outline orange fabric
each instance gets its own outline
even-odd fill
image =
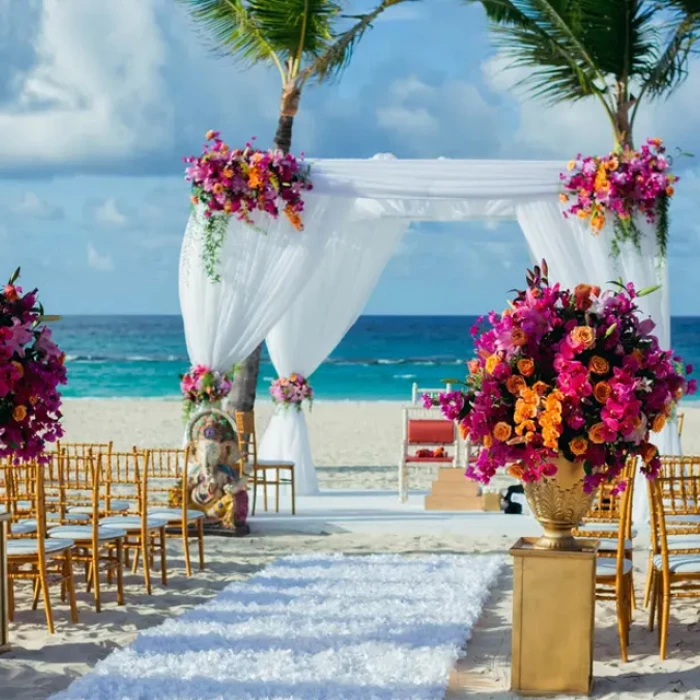
[[[430,444],[443,445],[455,443],[455,430],[454,423],[443,419],[437,420],[409,420],[407,428],[407,440],[409,444]]]

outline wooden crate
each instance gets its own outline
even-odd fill
[[[514,558],[514,582],[511,675],[511,690],[523,696],[544,696],[564,694],[590,694],[592,687],[595,597],[596,544],[580,552],[566,552],[532,549],[534,538],[523,538],[509,551]]]

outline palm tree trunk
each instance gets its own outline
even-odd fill
[[[239,366],[235,376],[232,389],[225,403],[228,410],[249,411],[254,409],[262,348],[262,342]],[[295,115],[298,108],[300,92],[295,85],[285,87],[282,94],[282,103],[278,123],[278,127],[274,139],[275,147],[285,153],[289,152],[291,148],[293,124]]]

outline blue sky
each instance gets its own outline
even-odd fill
[[[177,313],[177,265],[180,243],[188,213],[188,191],[182,177],[181,155],[197,153],[207,128],[220,129],[230,143],[242,143],[252,135],[268,146],[275,128],[279,95],[279,75],[261,67],[242,72],[231,59],[214,56],[198,35],[176,0],[0,0],[0,239],[8,274],[21,264],[25,286],[39,286],[47,309],[56,313]],[[548,108],[514,93],[502,59],[491,49],[481,8],[465,8],[455,0],[429,0],[396,8],[367,33],[341,83],[307,89],[295,124],[294,149],[315,157],[367,157],[389,151],[399,157],[508,158],[567,159],[578,151],[595,153],[610,150],[610,131],[596,103]],[[473,223],[457,225],[424,224],[410,229],[383,276],[367,308],[367,313],[477,313],[492,307],[501,308],[506,291],[520,283],[529,255],[517,225]],[[670,255],[673,314],[700,314],[696,283],[700,252],[700,222],[696,213],[700,190],[700,162],[692,158],[676,161],[682,179],[673,205]],[[663,137],[670,147],[700,154],[700,137],[696,117],[700,103],[700,64],[695,64],[686,83],[669,102],[648,106],[638,123],[637,140],[650,135]],[[357,1],[353,9],[369,8],[368,0]]]

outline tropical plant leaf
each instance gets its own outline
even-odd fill
[[[21,268],[19,266],[14,272],[9,279],[8,283],[9,285],[13,285],[20,276],[21,272]]]
[[[655,286],[650,286],[643,289],[637,292],[637,297],[643,297],[653,293],[661,288],[661,285],[653,285]]]

